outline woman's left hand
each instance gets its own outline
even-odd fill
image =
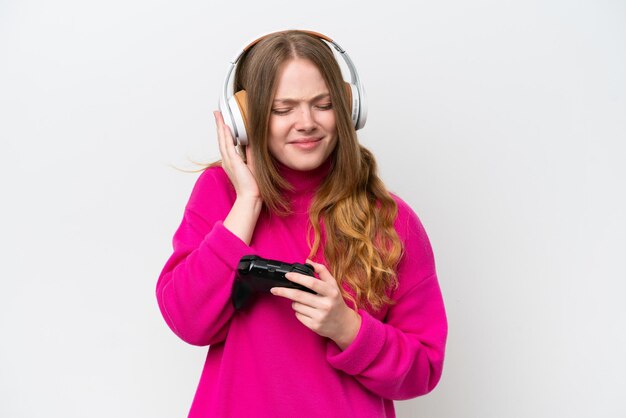
[[[310,329],[320,335],[332,339],[343,351],[354,340],[361,326],[361,316],[356,312],[347,306],[335,279],[325,266],[307,259],[306,263],[311,264],[321,280],[313,277],[297,273],[287,273],[286,277],[291,281],[302,285],[315,291],[317,295],[296,289],[277,287],[271,289],[272,294],[292,300],[292,307],[298,320]]]

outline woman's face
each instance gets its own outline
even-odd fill
[[[270,114],[268,143],[270,153],[280,162],[290,168],[302,171],[312,170],[320,166],[334,150],[337,141],[335,115],[327,86],[319,70],[311,61],[304,59],[292,59],[285,63],[278,74],[276,91]]]

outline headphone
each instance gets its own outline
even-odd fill
[[[268,36],[286,31],[280,31],[265,35],[249,43],[231,62],[227,71],[222,91],[219,97],[218,107],[223,116],[226,125],[230,128],[233,135],[235,145],[239,144],[248,145],[248,135],[246,127],[248,111],[246,90],[241,90],[233,94],[234,86],[234,80],[231,86],[230,79],[238,62],[244,54],[259,42]],[[346,82],[346,89],[349,93],[351,105],[351,118],[356,131],[360,129],[365,125],[367,117],[367,105],[364,91],[355,66],[344,49],[339,46],[335,41],[320,33],[304,30],[299,31],[327,42],[331,46],[339,53],[346,63],[350,73],[350,82]]]

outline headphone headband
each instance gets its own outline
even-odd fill
[[[241,50],[230,63],[219,99],[218,106],[224,117],[225,122],[231,129],[235,142],[239,141],[243,145],[247,145],[248,141],[248,136],[246,130],[246,109],[241,109],[241,106],[246,106],[241,97],[240,92],[233,94],[230,79],[233,72],[242,56],[259,42],[268,37],[275,34],[288,32],[290,31],[279,31],[264,35],[252,41]],[[346,63],[350,74],[350,80],[349,87],[351,98],[351,117],[356,130],[360,129],[364,126],[367,116],[367,108],[365,100],[365,93],[356,69],[352,61],[344,49],[332,39],[320,33],[306,30],[299,30],[298,32],[304,33],[327,42],[336,50]]]

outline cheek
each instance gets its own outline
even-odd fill
[[[333,152],[337,145],[337,141],[338,142],[336,133],[334,133],[333,136],[333,138],[328,150],[328,154],[330,154]]]
[[[335,117],[334,112],[329,112],[327,117],[324,120],[324,126],[326,130],[330,133],[335,133],[336,131],[336,121]]]
[[[269,124],[269,132],[270,138],[275,140],[277,142],[284,141],[289,130],[289,124],[285,117],[281,118],[271,118]]]

